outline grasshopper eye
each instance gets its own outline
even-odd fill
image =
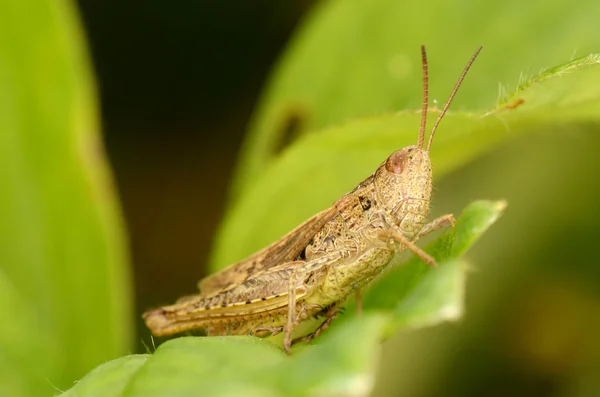
[[[407,157],[406,159],[406,154],[404,150],[400,150],[391,154],[388,158],[386,162],[385,167],[387,171],[396,174],[401,174],[406,167]]]

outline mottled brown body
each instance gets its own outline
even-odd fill
[[[391,154],[373,174],[329,208],[314,216],[276,242],[246,259],[208,277],[199,283],[201,294],[183,298],[178,303],[147,312],[144,316],[147,325],[154,335],[168,335],[191,329],[205,328],[208,335],[237,335],[248,334],[266,336],[285,331],[284,348],[289,353],[292,332],[296,325],[313,315],[327,317],[323,324],[309,339],[319,334],[335,317],[340,307],[352,293],[358,292],[382,271],[397,251],[409,249],[430,265],[435,265],[434,260],[414,244],[418,237],[455,222],[452,215],[446,215],[426,224],[432,192],[432,171],[429,152],[435,128],[446,111],[464,76],[480,49],[473,56],[433,128],[427,147],[423,149],[427,106],[427,65],[423,46],[424,98],[421,128],[417,145],[406,147]]]

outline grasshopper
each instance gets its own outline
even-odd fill
[[[424,148],[428,100],[428,73],[426,51],[422,45],[423,97],[418,143],[393,152],[377,169],[374,173],[327,209],[315,215],[277,241],[247,258],[199,281],[200,294],[180,299],[176,304],[145,312],[144,317],[146,324],[154,335],[163,336],[199,328],[205,328],[208,335],[240,335],[247,334],[264,337],[284,332],[283,345],[284,351],[289,354],[292,345],[299,341],[309,341],[321,334],[337,316],[343,304],[351,294],[356,293],[357,311],[361,309],[360,291],[387,266],[395,252],[408,249],[430,266],[436,266],[435,260],[414,243],[421,237],[445,226],[454,226],[455,219],[450,213],[427,223],[432,189],[432,171],[429,153],[435,132],[452,101],[467,72],[482,48],[478,48],[467,64],[432,129],[426,148]],[[292,339],[292,333],[296,326],[309,317],[320,317],[325,319],[314,331],[303,337]]]

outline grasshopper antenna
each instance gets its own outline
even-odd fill
[[[428,105],[428,69],[426,51],[425,46],[421,45],[422,68],[423,78],[423,99],[421,117],[421,123],[419,133],[418,142],[417,146],[421,149],[423,148],[426,128]]]
[[[479,46],[467,64],[455,86],[449,98],[444,107],[433,126],[431,133],[429,137],[428,143],[426,151],[429,151],[433,140],[434,134],[441,120],[445,114],[458,90],[468,71],[478,55],[482,49],[482,46]],[[426,68],[426,62],[424,65],[424,73]],[[421,126],[423,127],[424,123],[422,119]],[[421,142],[421,136],[419,136],[419,142]],[[425,50],[422,46],[422,52]],[[425,81],[427,76],[424,76]],[[424,87],[427,87],[426,82]]]

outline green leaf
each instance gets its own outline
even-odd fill
[[[289,130],[298,129],[294,134],[313,133],[354,118],[393,112],[402,109],[419,109],[421,102],[421,71],[419,45],[426,44],[429,52],[430,84],[430,98],[444,102],[468,58],[478,45],[484,45],[484,50],[470,72],[454,104],[454,109],[484,109],[492,107],[499,98],[502,102],[506,93],[513,92],[518,82],[526,81],[540,70],[598,50],[597,28],[597,19],[593,16],[600,14],[600,3],[586,0],[574,7],[568,2],[545,2],[541,7],[522,7],[518,1],[487,2],[457,1],[400,2],[393,0],[330,0],[318,4],[296,33],[275,71],[252,120],[238,168],[233,192],[235,200],[248,186],[252,186],[275,157]],[[502,86],[498,97],[498,82],[505,82]]]
[[[21,0],[0,2],[0,183],[2,190],[0,197],[0,350],[0,396],[33,396],[52,395],[56,388],[63,389],[99,363],[119,356],[128,350],[131,342],[131,301],[121,221],[99,139],[94,90],[81,33],[70,2]]]
[[[89,373],[89,374],[68,391],[60,395],[66,397],[86,396],[87,397],[106,397],[123,395],[124,390],[128,385],[132,377],[145,363],[151,355],[130,355],[113,360],[100,365]]]
[[[462,299],[465,270],[464,262],[458,257],[499,217],[505,203],[480,201],[470,205],[459,219],[456,228],[441,236],[429,249],[441,263],[438,269],[431,269],[414,259],[385,276],[365,295],[364,313],[360,316],[351,315],[351,309],[333,323],[334,327],[315,340],[313,344],[296,346],[291,357],[287,357],[281,350],[269,341],[247,336],[227,337],[183,337],[163,343],[150,358],[141,357],[131,366],[128,359],[120,359],[104,365],[93,371],[64,395],[85,397],[99,395],[110,397],[168,397],[204,395],[217,396],[241,395],[248,396],[317,396],[321,395],[366,396],[373,388],[381,338],[402,328],[415,328],[454,318],[462,312]],[[455,249],[453,242],[462,242],[460,247]]]
[[[279,349],[267,341],[252,337],[185,337],[163,343],[156,351],[136,372],[125,389],[112,387],[110,381],[123,372],[129,360],[119,359],[103,365],[89,374],[63,396],[67,397],[101,395],[108,397],[127,396],[164,397],[201,395],[220,396],[242,395],[248,396],[363,395],[372,387],[377,354],[378,336],[386,321],[382,316],[371,315],[348,324],[342,329],[336,330],[330,342],[316,349],[306,349],[289,358]],[[356,339],[356,335],[364,335],[361,343],[349,349],[348,341]]]

